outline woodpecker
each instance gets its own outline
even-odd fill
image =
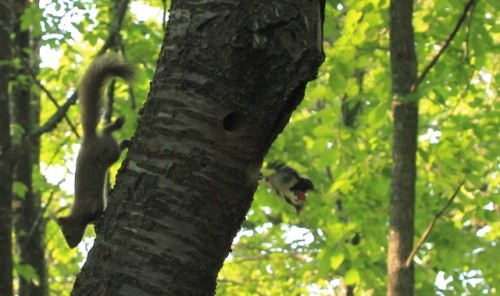
[[[286,202],[293,206],[298,214],[300,213],[306,201],[306,192],[313,189],[313,183],[309,179],[301,177],[298,174],[295,170],[281,163],[270,163],[267,167],[276,171],[268,176],[264,176],[264,180],[269,183],[273,191],[279,196],[284,198]]]

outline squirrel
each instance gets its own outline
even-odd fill
[[[64,217],[58,217],[57,220],[66,241],[70,248],[76,247],[82,239],[87,225],[95,221],[102,215],[106,202],[105,189],[107,177],[107,172],[110,166],[118,160],[122,149],[126,148],[128,140],[118,144],[111,134],[122,127],[125,121],[123,117],[119,117],[115,121],[104,127],[102,133],[98,133],[97,126],[100,120],[103,103],[103,92],[107,81],[114,77],[119,77],[130,83],[135,78],[135,69],[132,65],[125,62],[113,54],[106,54],[95,59],[84,75],[79,86],[79,97],[81,108],[81,119],[83,130],[82,144],[76,160],[74,201],[69,215]]]

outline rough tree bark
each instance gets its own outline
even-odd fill
[[[72,295],[214,295],[217,274],[230,250],[231,243],[239,228],[251,203],[256,186],[262,160],[271,144],[287,123],[291,113],[302,100],[307,82],[315,78],[319,66],[323,60],[322,43],[322,15],[324,0],[264,1],[259,0],[233,1],[172,1],[168,27],[148,99],[142,111],[142,117],[104,215],[96,226],[97,238],[86,262],[76,281]]]
[[[12,249],[12,217],[11,202],[12,204],[13,164],[9,153],[11,146],[9,100],[9,84],[11,69],[11,51],[10,36],[12,29],[12,22],[13,18],[12,3],[10,0],[0,0],[0,39],[2,43],[0,47],[0,147],[0,295],[8,296],[13,295],[13,272]]]
[[[40,142],[38,137],[31,137],[29,144],[24,146],[18,159],[14,173],[15,181],[25,184],[27,190],[24,197],[14,195],[13,220],[19,256],[21,264],[28,265],[34,268],[38,277],[38,282],[20,277],[18,295],[23,296],[42,296],[48,293],[44,235],[45,225],[41,215],[41,196],[33,187],[32,180],[33,170],[38,168],[40,149]],[[13,121],[23,128],[25,137],[38,128],[39,120],[40,96],[33,91],[33,84],[29,78],[37,73],[39,61],[38,52],[38,40],[32,36],[30,30],[22,30],[21,25],[21,18],[26,8],[31,4],[28,0],[16,1],[15,9],[14,40],[15,55],[22,61],[22,66],[15,71],[16,80],[12,89],[13,115]]]
[[[416,168],[417,135],[418,127],[418,101],[408,96],[416,87],[417,79],[417,63],[414,45],[414,37],[412,24],[413,0],[392,0],[390,7],[390,48],[392,80],[394,128],[393,135],[393,162],[390,207],[390,219],[388,261],[388,284],[387,295],[396,296],[408,296],[413,295],[414,285],[414,269],[413,265],[406,267],[405,262],[413,247]]]

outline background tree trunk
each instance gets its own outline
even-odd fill
[[[27,189],[24,196],[14,196],[13,219],[19,254],[19,264],[31,266],[37,274],[37,280],[26,278],[21,274],[19,278],[19,296],[32,296],[47,295],[48,291],[47,282],[47,274],[45,260],[44,233],[45,227],[41,211],[41,198],[40,193],[36,191],[33,185],[33,170],[38,168],[40,149],[40,142],[38,137],[32,137],[21,153],[14,172],[15,180],[25,185]],[[21,16],[31,3],[27,1],[18,1],[16,7],[16,18],[14,27],[16,55],[22,62],[20,66],[14,74],[17,79],[12,91],[13,109],[13,121],[23,128],[25,137],[29,135],[38,128],[40,109],[40,96],[34,92],[33,80],[38,72],[39,59],[38,54],[38,39],[31,34],[30,30],[22,30],[21,25]]]
[[[322,44],[322,21],[323,1],[267,1],[254,0],[238,2],[216,1],[207,2],[173,1],[167,31],[148,99],[127,157],[118,176],[116,185],[103,219],[98,224],[95,245],[75,284],[72,295],[214,295],[217,274],[230,250],[231,243],[245,217],[256,187],[262,160],[271,144],[287,123],[291,113],[302,100],[307,82],[314,78],[323,59]]]
[[[0,295],[8,296],[13,294],[13,271],[12,248],[12,211],[11,207],[12,201],[12,185],[13,181],[12,170],[12,159],[9,154],[11,147],[9,95],[9,85],[11,65],[11,51],[10,36],[12,29],[12,20],[13,12],[10,0],[0,0],[0,39],[3,43],[0,47],[0,79],[0,255]]]
[[[416,88],[417,78],[417,63],[414,45],[414,39],[412,23],[413,11],[413,0],[392,0],[390,7],[390,51],[393,88],[393,128],[393,163],[391,187],[389,244],[388,253],[388,286],[387,295],[396,296],[408,296],[413,295],[414,285],[414,271],[413,264],[405,267],[405,262],[413,247],[416,168],[416,159],[418,120],[418,101],[413,97],[407,96]]]

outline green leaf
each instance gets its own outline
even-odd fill
[[[325,252],[321,252],[318,256],[319,262],[318,270],[319,274],[323,277],[327,275],[329,273],[330,269],[329,263],[327,259],[324,259],[329,255],[328,253],[330,252],[326,251]]]
[[[340,179],[342,180],[338,180],[333,183],[329,190],[329,192],[336,192],[337,190],[343,192],[341,193],[347,194],[349,191],[351,187],[352,183],[350,180],[346,179]]]
[[[360,281],[360,277],[359,272],[357,269],[351,268],[353,269],[348,270],[345,275],[344,278],[344,283],[347,285],[351,285],[355,284]]]
[[[312,89],[308,94],[308,98],[313,99],[320,99],[325,98],[330,96],[330,92],[328,88],[327,88],[323,85],[318,85]]]
[[[334,69],[329,80],[329,83],[333,93],[338,95],[342,95],[344,92],[347,83],[345,78],[339,70]]]
[[[14,263],[14,271],[21,277],[25,280],[29,282],[35,281],[37,282],[39,281],[39,277],[35,269],[31,265],[27,264],[22,264]]]
[[[359,93],[359,87],[357,83],[356,79],[352,78],[353,79],[349,79],[347,84],[346,93],[348,96],[349,97],[354,97],[358,95]]]
[[[13,191],[19,198],[24,199],[27,191],[28,191],[28,188],[24,183],[16,181],[14,182],[13,183]]]
[[[13,142],[18,145],[21,141],[25,133],[24,129],[21,125],[16,123],[12,123],[11,126],[11,130]]]
[[[348,12],[345,19],[345,26],[347,30],[352,30],[357,26],[358,22],[362,16],[363,14],[362,12],[352,9],[348,11]]]
[[[285,147],[286,141],[283,135],[281,133],[277,138],[273,144],[273,149],[276,149],[280,151],[283,151]]]
[[[337,254],[333,254],[330,258],[330,267],[334,270],[338,269],[338,268],[343,262],[345,258],[343,253],[335,253]]]
[[[313,129],[313,134],[318,137],[333,137],[333,129],[329,126],[325,124],[322,124]]]
[[[39,8],[37,3],[33,3],[27,7],[24,11],[22,16],[21,17],[21,30],[24,31],[31,29],[32,33],[36,36],[41,36],[42,34],[41,24],[42,18],[42,13],[40,9]]]

